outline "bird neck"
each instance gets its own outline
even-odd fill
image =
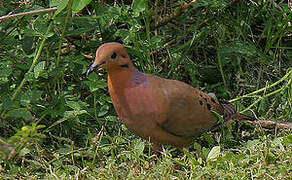
[[[122,90],[122,89],[127,88],[134,87],[146,81],[146,76],[145,74],[140,72],[132,65],[127,68],[126,68],[115,69],[108,71],[108,81],[110,88]]]

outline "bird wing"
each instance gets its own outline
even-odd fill
[[[185,83],[178,81],[165,79],[150,75],[147,79],[151,79],[153,86],[156,86],[158,93],[162,94],[166,100],[167,104],[165,104],[167,107],[165,111],[166,117],[158,123],[162,129],[173,135],[180,137],[185,137],[189,138],[198,136],[202,133],[209,130],[213,127],[218,123],[218,119],[212,111],[215,111],[220,114],[224,115],[224,109],[218,100],[205,93],[200,91]]]

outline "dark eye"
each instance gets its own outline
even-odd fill
[[[117,57],[117,53],[115,52],[113,52],[113,54],[111,56],[112,59],[115,59]]]

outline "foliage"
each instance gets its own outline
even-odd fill
[[[58,10],[53,13],[30,15],[3,21],[0,26],[0,133],[0,178],[12,178],[28,176],[46,178],[86,178],[98,177],[106,179],[128,178],[133,179],[157,178],[240,179],[244,177],[286,179],[291,171],[291,132],[287,130],[272,132],[261,128],[239,127],[232,126],[215,133],[207,133],[199,139],[190,150],[185,150],[183,155],[176,150],[167,147],[162,158],[155,161],[155,157],[149,148],[149,143],[134,136],[120,123],[113,108],[107,89],[105,72],[92,73],[87,79],[84,74],[93,59],[88,57],[93,56],[98,46],[105,42],[116,41],[124,43],[135,64],[141,71],[186,82],[206,92],[213,92],[220,98],[234,99],[239,109],[244,111],[251,110],[258,116],[268,119],[291,121],[292,117],[292,59],[291,46],[292,14],[286,1],[253,1],[201,0],[176,18],[154,30],[151,29],[152,23],[166,17],[187,1],[105,1],[80,0],[24,1],[13,0],[0,2],[0,16],[46,8],[52,6],[57,6]]]

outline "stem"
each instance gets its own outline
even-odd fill
[[[285,76],[276,82],[270,85],[265,87],[258,90],[242,96],[236,98],[229,101],[230,102],[234,102],[244,98],[249,97],[251,96],[267,90],[277,85],[283,81],[289,78],[290,75],[292,75],[292,70],[290,70]],[[289,84],[291,81],[288,82],[288,83]]]
[[[54,21],[51,21],[45,34],[46,35],[44,35],[39,48],[37,51],[36,56],[35,56],[31,65],[27,73],[25,74],[31,73],[33,70],[38,61],[40,56],[46,40],[47,40],[47,36],[51,29],[52,25],[52,22]],[[28,78],[24,77],[12,96],[11,100],[13,101],[19,93],[24,85],[27,81],[27,79]]]
[[[262,100],[279,92],[280,92],[286,88],[284,85],[283,87],[268,94],[262,97],[260,97],[247,108],[240,112],[243,113],[247,111],[252,108],[252,107],[258,103]]]
[[[227,85],[224,73],[222,63],[222,61],[220,53],[217,53],[218,64],[219,66],[220,71],[223,81],[225,88],[227,88]]]
[[[94,91],[94,103],[93,101],[94,105],[94,115],[97,122],[98,122],[98,118],[97,109],[97,91]]]
[[[31,65],[29,69],[26,74],[31,73],[33,70],[38,61],[40,56],[46,40],[47,40],[47,36],[50,31],[52,27],[53,21],[50,21],[50,23],[46,32],[44,36],[43,37],[43,38],[39,47],[39,49],[37,49],[36,56],[35,56]],[[27,81],[27,79],[24,75],[24,77],[19,85],[13,94],[11,98],[12,101],[14,101],[17,96],[20,92],[22,88]],[[1,114],[1,118],[3,118],[4,120],[7,110],[4,110]]]
[[[68,4],[68,8],[67,13],[65,20],[64,26],[62,30],[62,32],[59,43],[57,58],[56,67],[58,67],[60,62],[60,58],[61,52],[62,43],[63,41],[65,32],[68,22],[71,12],[72,6],[72,0],[70,0]]]

